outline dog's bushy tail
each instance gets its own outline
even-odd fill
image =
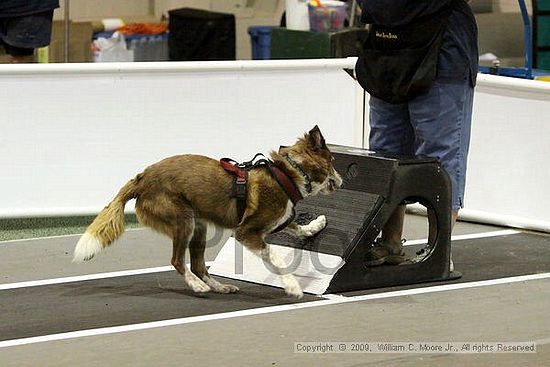
[[[139,178],[139,176],[131,180],[123,187],[122,187],[117,195],[97,216],[87,229],[80,239],[75,248],[74,253],[73,262],[80,262],[89,260],[122,235],[125,229],[125,224],[124,209],[126,202],[136,197],[136,185]]]

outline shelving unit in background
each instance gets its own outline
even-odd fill
[[[533,57],[534,67],[540,69],[550,70],[550,0],[532,0],[533,10]]]

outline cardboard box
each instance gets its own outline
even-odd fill
[[[69,57],[69,62],[92,62],[92,57],[91,44],[93,31],[91,22],[71,22],[70,26]],[[49,63],[60,63],[64,62],[64,21],[54,21],[52,29],[52,37],[49,49]]]

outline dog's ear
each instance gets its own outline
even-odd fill
[[[325,140],[318,126],[316,125],[313,129],[309,131],[308,136],[309,142],[314,149],[321,149],[326,148],[326,145]]]
[[[286,149],[287,148],[289,147],[287,146],[283,146],[282,144],[279,148],[278,153],[281,154],[282,150]]]

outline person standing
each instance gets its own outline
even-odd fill
[[[356,66],[357,81],[371,94],[369,103],[370,119],[369,149],[378,152],[402,155],[426,156],[436,158],[449,175],[452,183],[452,227],[456,221],[459,209],[463,207],[468,151],[469,147],[474,90],[478,68],[477,24],[472,10],[466,0],[362,0],[361,21],[370,25],[370,33]],[[368,266],[387,264],[397,265],[405,261],[402,245],[402,239],[405,205],[401,205],[394,212],[382,230],[382,235],[369,250],[365,261]],[[429,240],[432,244],[435,237],[433,213],[428,207],[430,226]]]

